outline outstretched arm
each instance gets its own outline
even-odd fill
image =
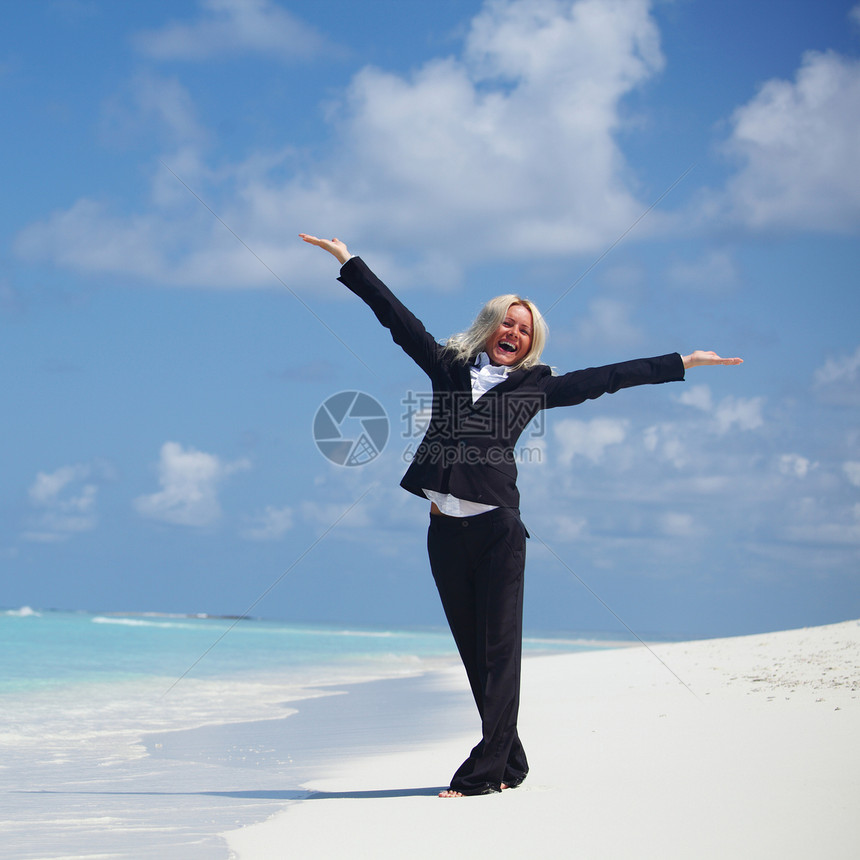
[[[432,374],[439,361],[442,348],[426,330],[424,326],[376,276],[360,258],[350,253],[345,243],[336,238],[324,239],[300,232],[299,237],[305,242],[322,248],[334,256],[343,265],[338,279],[369,306],[383,326],[389,329],[393,339],[426,373]],[[349,261],[349,266],[343,266]]]
[[[712,351],[696,350],[690,354],[682,356],[682,359],[685,369],[699,366],[718,365],[737,365],[743,363],[743,359],[739,358],[722,358]]]
[[[305,242],[322,248],[332,254],[343,265],[351,256],[345,243],[336,238],[329,240],[320,238],[306,234],[300,232],[299,237]]]

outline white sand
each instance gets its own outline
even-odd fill
[[[825,627],[737,638],[629,649],[527,659],[525,663],[520,729],[532,770],[522,787],[493,796],[445,800],[434,797],[477,739],[477,718],[467,720],[461,707],[452,715],[464,734],[429,746],[416,737],[414,750],[342,761],[327,776],[305,786],[318,793],[288,803],[268,821],[225,834],[231,849],[240,860],[293,857],[414,858],[516,857],[613,858],[857,858],[860,848],[860,621]],[[464,677],[460,670],[440,674],[445,684],[464,687]],[[690,688],[685,687],[655,658],[656,653]]]

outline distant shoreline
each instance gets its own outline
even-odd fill
[[[321,628],[335,630],[350,630],[424,632],[447,634],[447,628],[440,626],[414,625],[386,625],[358,622],[293,620],[250,615],[216,614],[204,612],[174,612],[143,610],[35,608],[29,606],[0,608],[0,614],[23,615],[49,613],[127,618],[152,618],[270,623],[299,628]],[[524,641],[587,647],[623,647],[643,643],[652,644],[716,638],[709,635],[696,636],[652,632],[633,634],[622,631],[586,630],[544,630],[528,627],[524,632]]]

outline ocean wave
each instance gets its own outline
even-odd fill
[[[23,606],[18,609],[11,610],[7,610],[2,613],[7,616],[18,617],[41,617],[41,613],[33,609],[29,606]]]
[[[92,616],[91,622],[98,624],[109,624],[136,627],[195,630],[199,628],[192,624],[173,621],[155,621],[147,619],[122,617],[98,616]]]
[[[303,635],[342,636],[373,638],[390,638],[399,635],[403,635],[390,631],[370,631],[366,630],[336,629],[314,629],[298,628]]]

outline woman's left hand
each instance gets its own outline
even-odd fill
[[[327,251],[338,259],[341,264],[345,263],[351,256],[345,243],[337,238],[329,240],[316,237],[308,234],[300,233],[299,236],[304,242],[320,247]]]
[[[695,350],[691,354],[682,356],[682,359],[685,369],[699,366],[718,365],[737,365],[743,363],[743,359],[737,357],[731,358],[722,358],[713,351]]]

